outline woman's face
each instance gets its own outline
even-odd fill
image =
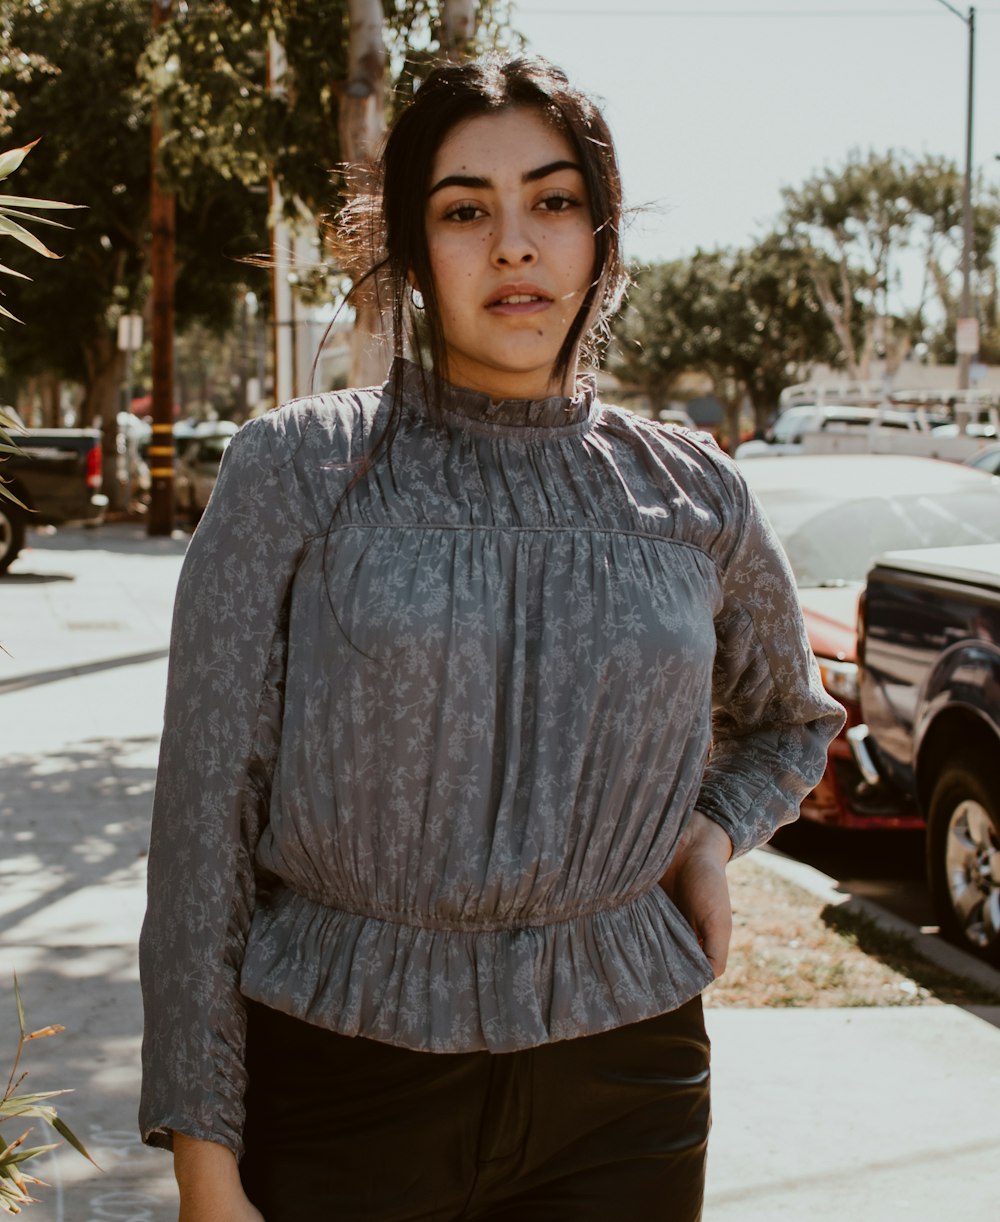
[[[487,393],[493,398],[538,398],[572,391],[573,369],[562,386],[552,384],[552,366],[591,281],[595,250],[590,209],[580,165],[566,137],[538,111],[530,108],[512,108],[463,121],[448,134],[435,157],[426,207],[426,227],[430,264],[439,306],[447,363],[444,374],[451,383]]]

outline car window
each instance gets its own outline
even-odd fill
[[[891,497],[870,496],[840,502],[830,496],[810,498],[799,491],[782,490],[761,495],[762,503],[787,555],[799,586],[804,587],[863,581],[874,559],[883,552],[893,550],[1000,542],[1000,490],[990,483],[981,490]]]
[[[996,475],[1000,470],[1000,449],[995,450],[991,449],[983,452],[969,459],[967,465],[986,472]]]
[[[232,437],[227,435],[207,438],[202,440],[198,445],[197,459],[198,463],[217,463],[221,461],[222,456]]]

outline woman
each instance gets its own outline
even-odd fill
[[[734,466],[706,440],[602,406],[576,369],[581,342],[618,302],[620,183],[610,136],[596,108],[541,60],[447,66],[431,74],[390,134],[382,164],[376,282],[391,298],[398,357],[405,317],[427,341],[430,369],[397,359],[385,388],[309,397],[245,426],[231,444],[211,504],[191,544],[179,588],[150,860],[150,903],[141,946],[146,1009],[142,1130],[148,1142],[173,1146],[183,1220],[458,1219],[570,1222],[700,1217],[708,1123],[708,1050],[698,994],[724,968],[731,922],[724,865],[790,819],[820,773],[843,714],[820,687],[782,555]]]

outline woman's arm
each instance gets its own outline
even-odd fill
[[[174,1169],[180,1196],[179,1222],[264,1222],[263,1216],[247,1199],[243,1190],[235,1157],[225,1146],[173,1133]]]
[[[732,855],[732,844],[724,829],[696,810],[682,833],[668,869],[659,882],[693,930],[717,977],[725,971],[732,931],[732,910],[725,868]]]
[[[254,851],[267,812],[268,760],[276,748],[284,659],[286,599],[309,527],[279,417],[253,421],[236,435],[227,450],[211,502],[188,548],[175,607],[163,735],[155,794],[148,871],[148,906],[139,947],[145,1016],[140,1124],[145,1141],[169,1147],[173,1130],[240,1152],[243,1120],[245,1012],[238,985],[243,949],[255,902]]]
[[[716,655],[713,679],[713,745],[694,807],[727,833],[735,857],[766,841],[781,825],[797,818],[801,801],[819,781],[826,766],[828,745],[843,725],[845,712],[825,690],[807,637],[795,583],[778,540],[739,472],[727,464],[724,471],[732,496],[729,546],[719,559],[723,601],[716,618]]]

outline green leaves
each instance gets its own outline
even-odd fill
[[[39,200],[28,197],[0,194],[0,237],[11,237],[21,244],[46,258],[55,259],[61,258],[18,222],[26,220],[62,228],[69,228],[49,218],[34,216],[28,209],[70,209],[78,206],[49,200]],[[0,182],[14,173],[39,141],[35,140],[29,144],[0,153]],[[19,452],[7,430],[17,424],[0,409],[0,456]],[[0,498],[6,498],[24,508],[23,503],[7,489],[0,477]],[[0,263],[0,273],[21,279],[30,279],[25,274]],[[10,311],[0,304],[0,315],[15,321],[21,321]],[[19,1006],[19,1016],[23,1025],[23,1016]]]
[[[13,218],[24,219],[61,228],[69,228],[49,218],[37,217],[26,209],[74,209],[82,206],[56,201],[0,194],[0,236],[9,236],[46,258],[55,259],[61,258]],[[0,153],[0,180],[4,180],[20,167],[25,158],[39,141],[35,140],[27,145]],[[26,279],[25,275],[0,264],[0,272]],[[0,307],[3,313],[12,318],[14,317]]]
[[[12,196],[0,193],[0,237],[11,237],[21,244],[45,258],[57,259],[61,257],[46,246],[41,240],[22,225],[20,219],[65,229],[69,227],[46,217],[36,217],[29,209],[55,210],[76,208],[80,206],[56,201],[19,196]],[[20,167],[25,158],[37,144],[36,140],[26,145],[0,153],[0,181],[7,178]],[[21,279],[31,279],[23,273],[0,263],[0,273]],[[0,315],[17,322],[21,321],[10,311],[0,304]],[[9,439],[0,426],[0,442],[9,443]],[[3,488],[0,483],[0,495],[7,495]]]
[[[832,331],[811,290],[810,266],[791,242],[779,235],[770,235],[748,250],[698,251],[689,258],[633,269],[634,286],[627,309],[614,326],[616,345],[610,368],[628,384],[644,391],[655,407],[665,405],[691,373],[709,377],[720,395],[727,400],[748,395],[762,416],[775,406],[781,389],[795,380],[800,366],[836,355]]]
[[[814,288],[836,331],[849,376],[867,379],[872,356],[884,357],[892,370],[916,344],[929,345],[938,360],[954,360],[953,339],[961,275],[963,175],[949,158],[928,154],[918,156],[893,150],[884,153],[852,151],[842,166],[824,168],[797,188],[783,190],[786,231],[805,253],[822,252],[830,266],[813,265]],[[985,357],[989,359],[990,328],[1000,338],[995,306],[988,296],[996,276],[992,250],[1000,220],[1000,193],[980,182],[974,185],[973,295],[979,299]]]
[[[19,1042],[5,1092],[0,1100],[0,1124],[12,1119],[30,1118],[43,1120],[84,1157],[94,1162],[81,1141],[58,1115],[57,1109],[47,1101],[69,1092],[61,1090],[32,1093],[17,1093],[26,1078],[26,1073],[17,1074],[23,1048],[31,1041],[61,1033],[65,1028],[54,1024],[28,1033],[16,975],[14,981],[14,994],[19,1026]],[[21,1212],[21,1207],[36,1201],[28,1192],[28,1185],[41,1185],[42,1181],[23,1173],[22,1164],[56,1148],[60,1142],[28,1147],[23,1144],[31,1131],[30,1127],[9,1143],[0,1136],[0,1212],[14,1215]]]

